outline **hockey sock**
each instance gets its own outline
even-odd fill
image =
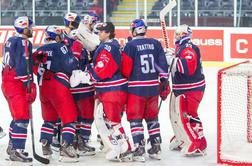
[[[71,123],[63,125],[62,132],[62,141],[64,142],[68,142],[66,143],[71,144],[73,143],[76,132],[75,128],[75,124],[74,123]]]
[[[44,123],[41,128],[41,130],[40,141],[44,139],[46,139],[50,145],[52,142],[52,141],[54,134],[54,128],[55,122],[44,122]]]
[[[158,121],[158,118],[151,120],[146,120],[147,125],[148,129],[149,136],[149,140],[152,146],[155,142],[155,138],[161,138],[160,131],[160,125]]]
[[[133,139],[134,144],[139,144],[143,141],[141,140],[144,140],[144,128],[142,122],[142,120],[131,120],[130,122],[131,132]]]
[[[16,122],[15,120],[13,124],[11,138],[13,147],[11,148],[16,149],[25,149],[25,145],[27,136],[27,128],[29,121],[30,120],[17,120]]]
[[[91,133],[91,127],[94,120],[92,119],[81,119],[80,126],[80,134],[83,139],[88,140],[89,140]]]

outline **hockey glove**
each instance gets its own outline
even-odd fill
[[[29,104],[31,104],[35,101],[36,97],[36,84],[32,82],[30,85],[30,92],[29,94],[27,86],[26,88],[26,97]]]
[[[75,87],[79,85],[80,83],[84,84],[88,84],[90,85],[92,84],[89,73],[86,71],[77,70],[73,70],[72,73],[71,77],[70,78],[70,83],[71,87]]]
[[[169,95],[171,90],[170,91],[169,81],[167,79],[161,78],[160,83],[160,87],[159,85],[160,91],[160,96],[162,100],[166,100],[167,96]]]
[[[43,63],[44,65],[46,63],[48,55],[48,53],[43,51],[35,51],[32,55],[32,59],[34,60],[35,64]]]

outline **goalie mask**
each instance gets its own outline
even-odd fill
[[[64,18],[64,22],[65,26],[70,28],[71,30],[79,28],[78,27],[81,19],[80,16],[79,16],[75,13],[67,13]]]
[[[84,24],[88,24],[93,27],[97,22],[98,24],[99,18],[99,16],[94,13],[88,13],[88,14],[84,16],[83,21]]]
[[[143,19],[136,19],[132,21],[130,28],[130,30],[133,36],[139,36],[137,35],[141,36],[144,36],[146,34],[147,30],[147,26],[144,21]]]
[[[29,38],[32,37],[32,33],[33,31],[32,29],[33,25],[33,21],[26,16],[21,16],[23,17],[19,17],[15,20],[14,24],[15,30],[16,28],[17,33],[25,35]]]
[[[56,26],[48,26],[45,31],[45,37],[46,41],[54,40],[59,43],[60,42],[61,42],[63,38],[62,37],[62,29],[61,31],[60,27]]]
[[[183,42],[182,41],[186,40],[191,38],[192,34],[192,30],[191,29],[188,25],[184,24],[179,26],[178,26],[176,30],[175,31],[174,36],[175,44],[179,44]]]

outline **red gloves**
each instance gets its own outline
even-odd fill
[[[43,63],[44,65],[46,63],[48,55],[48,53],[44,51],[35,51],[32,55],[32,59],[34,60],[35,64]]]
[[[29,103],[30,104],[31,104],[35,101],[36,97],[36,84],[32,82],[31,81],[30,88],[30,94],[28,91],[28,87],[26,87],[26,96],[27,100]]]
[[[160,90],[160,96],[162,100],[166,100],[167,96],[169,95],[171,90],[170,91],[169,81],[166,79],[161,79],[160,82],[160,88],[159,86]]]

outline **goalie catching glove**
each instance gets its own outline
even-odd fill
[[[79,85],[80,83],[84,84],[88,84],[90,85],[92,84],[90,76],[88,72],[87,71],[77,70],[73,70],[72,74],[70,78],[70,83],[71,87],[75,87]]]

